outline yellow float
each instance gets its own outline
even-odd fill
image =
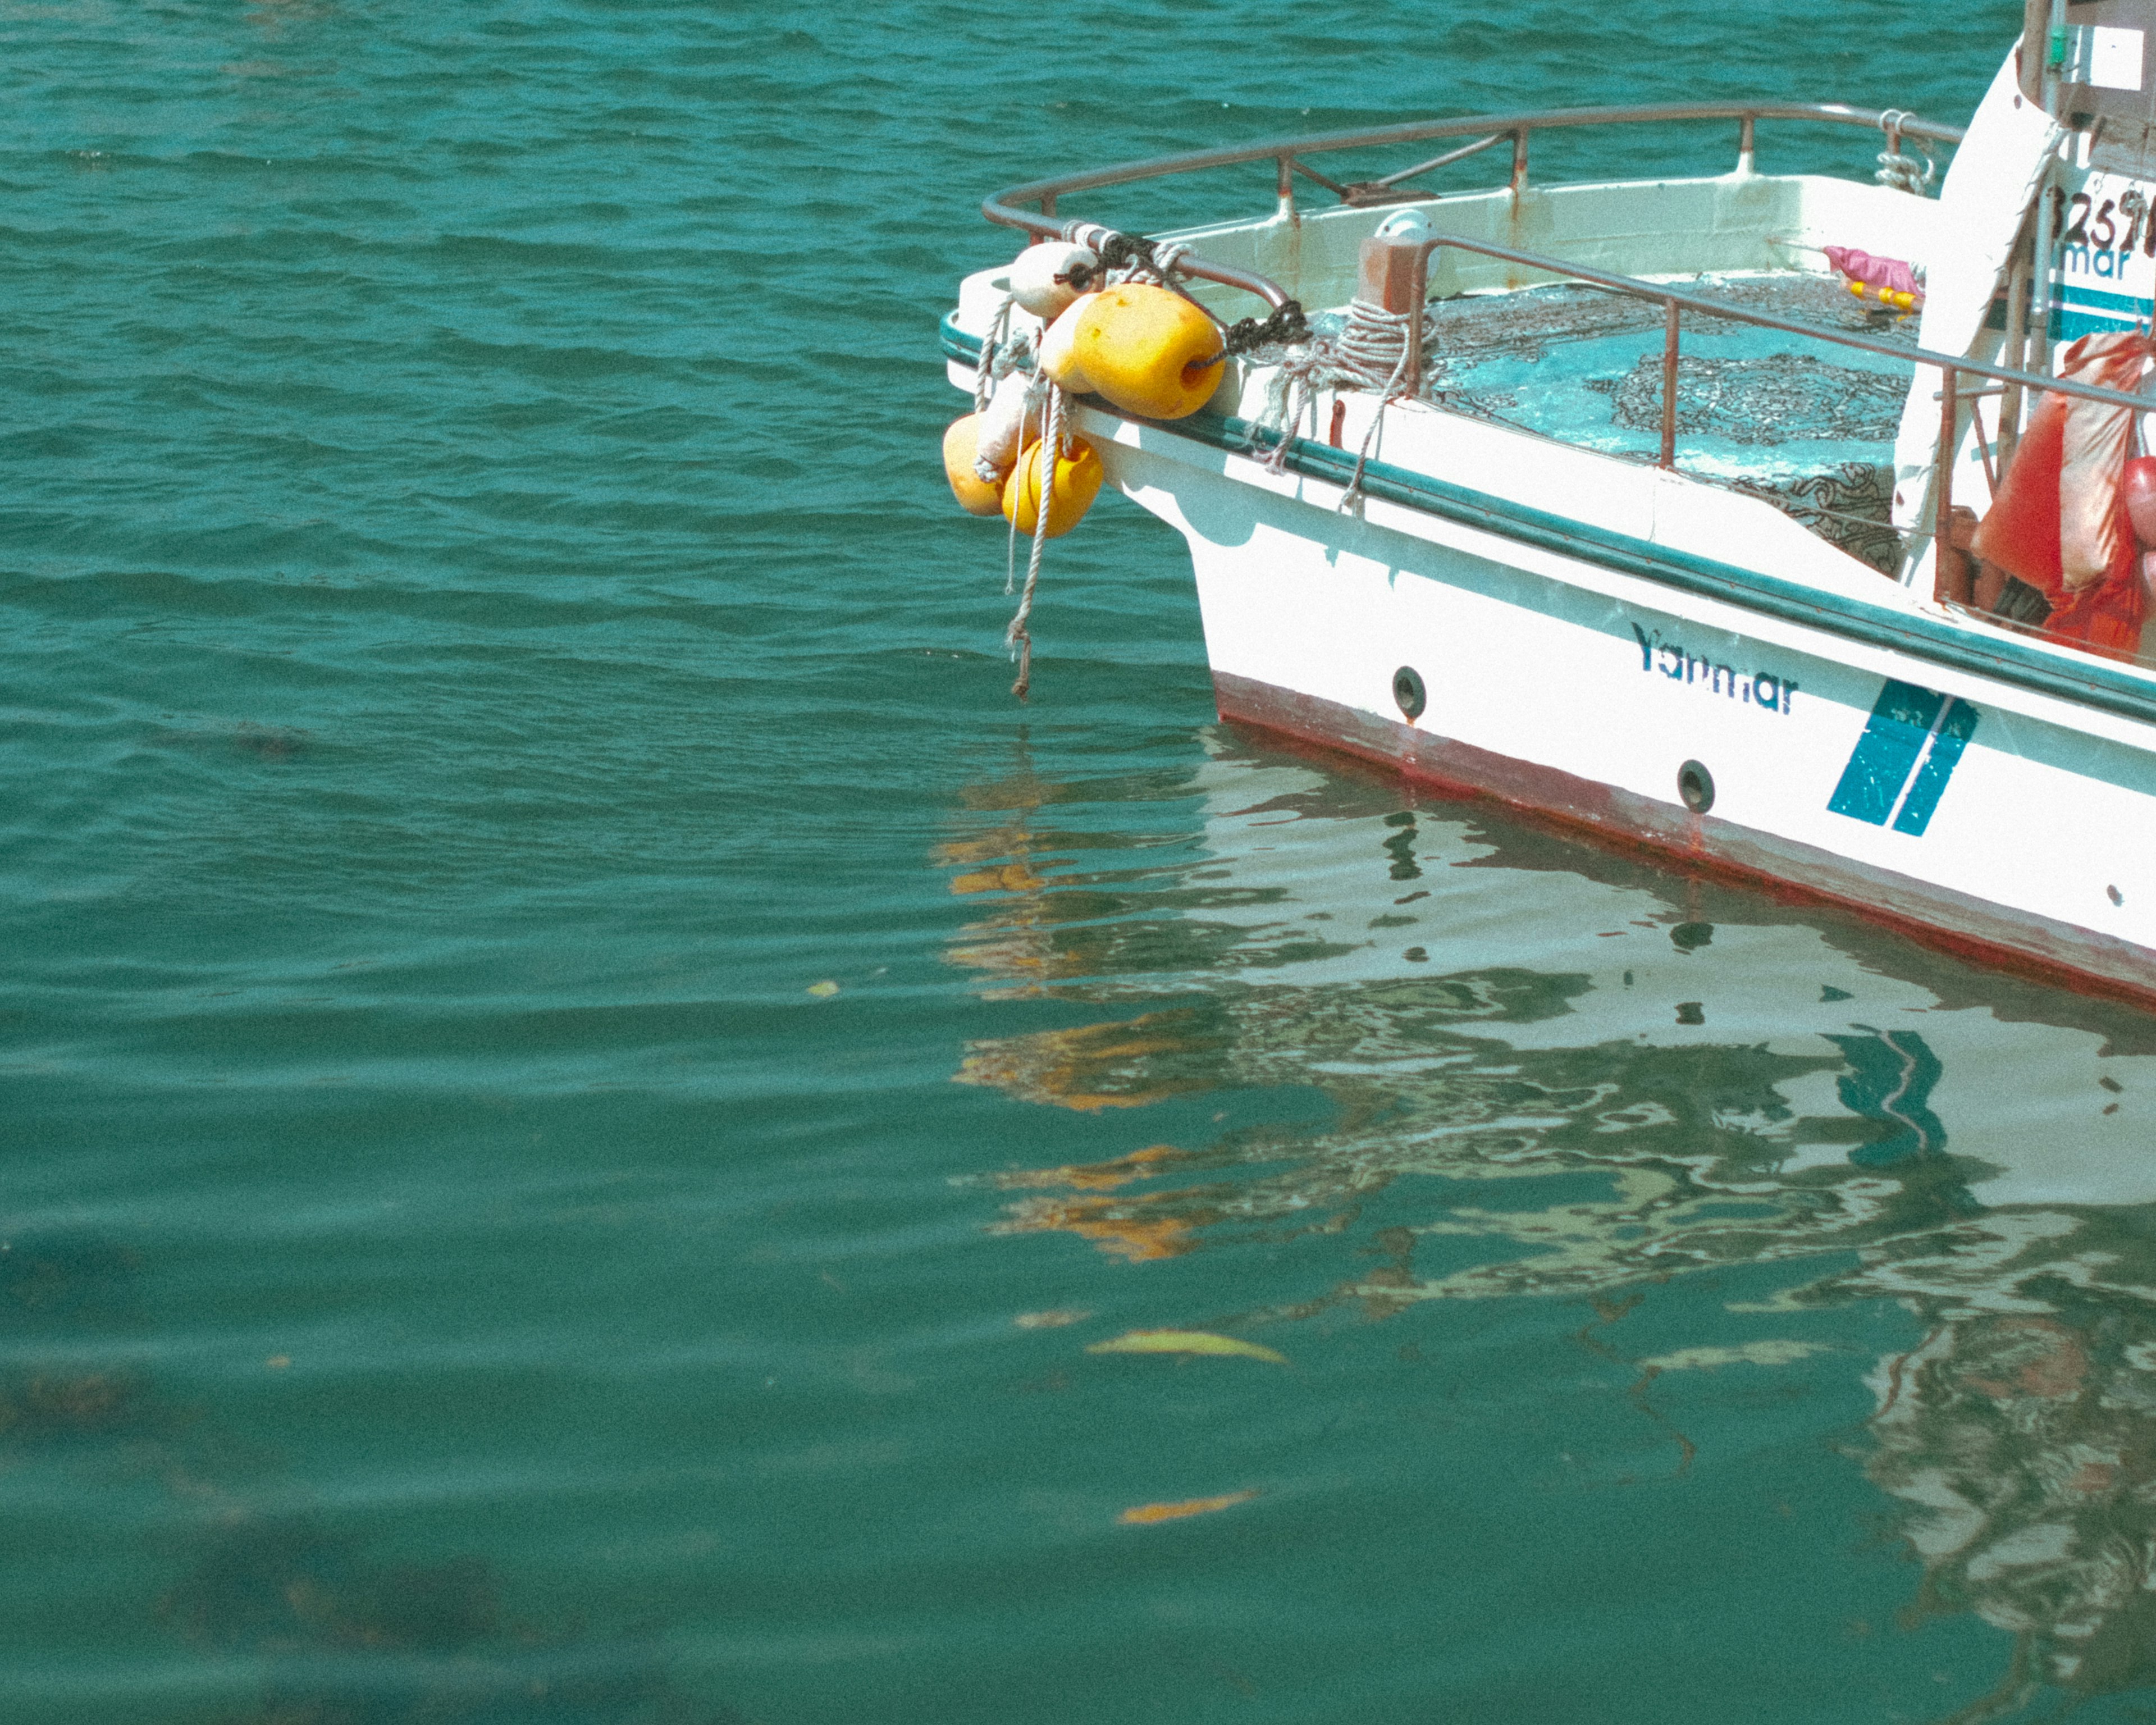
[[[1091,295],[1079,313],[1071,345],[1074,362],[1099,394],[1125,412],[1158,419],[1181,419],[1205,405],[1219,386],[1225,350],[1221,331],[1211,317],[1194,302],[1163,287],[1127,283]]]
[[[1081,439],[1070,440],[1056,459],[1045,536],[1054,538],[1068,532],[1086,514],[1102,485],[1105,473],[1099,457],[1090,444]],[[1039,521],[1041,470],[1048,444],[1037,441],[1027,449],[1003,490],[1001,510],[1020,534],[1034,535]]]
[[[1074,394],[1093,393],[1093,385],[1076,361],[1075,347],[1078,326],[1086,311],[1098,294],[1087,294],[1071,303],[1045,330],[1039,345],[1037,363],[1040,370],[1065,392]]]
[[[976,468],[982,415],[973,413],[953,422],[944,434],[942,448],[947,479],[957,501],[968,513],[978,516],[992,516],[1000,512],[1003,484],[982,480]]]

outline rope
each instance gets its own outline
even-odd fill
[[[1397,361],[1364,435],[1351,480],[1337,506],[1337,512],[1362,517],[1363,497],[1362,490],[1365,470],[1372,446],[1382,427],[1386,407],[1395,397],[1406,374],[1409,351],[1404,338],[1405,315],[1397,315],[1402,333]],[[1350,329],[1353,326],[1353,311],[1367,310],[1358,300],[1352,307]],[[1379,316],[1395,316],[1379,311]]]
[[[1029,696],[1032,644],[1027,624],[1035,598],[1052,504],[1056,461],[1060,454],[1065,393],[1052,383],[1047,386],[1047,413],[1041,444],[1040,496],[1028,573],[1019,604],[1006,634],[1006,643],[1020,667],[1011,691],[1023,703]]]
[[[1243,355],[1265,346],[1295,346],[1308,343],[1312,335],[1301,302],[1290,299],[1262,321],[1249,316],[1240,320],[1226,330],[1226,352],[1231,356]]]
[[[1312,406],[1319,388],[1378,390],[1380,403],[1362,443],[1353,476],[1339,506],[1343,512],[1359,513],[1362,484],[1370,451],[1382,424],[1385,407],[1404,392],[1419,394],[1420,379],[1407,380],[1410,313],[1394,313],[1358,298],[1351,303],[1346,326],[1337,340],[1312,341],[1302,352],[1290,352],[1270,382],[1264,425],[1278,434],[1264,465],[1275,475],[1284,474],[1289,450],[1306,408]]]
[[[1028,385],[1022,404],[1019,434],[1019,465],[1023,465],[1025,447],[1024,429],[1027,424],[1040,424],[1045,397],[1055,386],[1043,374],[1035,372]],[[1015,547],[1017,534],[1015,511],[1011,515],[1007,552],[1005,595],[1009,596],[1015,591]],[[988,469],[984,463],[977,465],[983,480],[993,483],[1003,481],[1004,476],[998,471]]]
[[[1014,298],[1006,293],[985,336],[977,364],[974,389],[974,413],[985,412],[998,373],[993,370],[1003,344],[1007,339]]]
[[[1035,357],[1038,337],[1034,331],[1022,329],[1014,337],[1007,335],[1010,301],[1007,299],[987,340],[993,344],[1002,331],[1006,338],[992,353],[986,345],[977,367],[975,385],[976,413],[985,412],[998,382],[1022,367],[1030,368]],[[976,456],[975,472],[984,483],[998,483],[1003,473],[983,456]],[[1046,381],[1034,371],[1027,389],[1027,403],[1024,418],[1031,418],[1037,406],[1040,389]]]
[[[1395,378],[1405,364],[1410,314],[1392,312],[1358,298],[1352,300],[1337,347],[1345,364],[1364,373],[1373,384],[1382,378]]]
[[[1902,126],[1914,116],[1908,110],[1894,110],[1882,114],[1880,122],[1888,147],[1876,157],[1878,166],[1875,178],[1879,184],[1921,197],[1934,178],[1936,166],[1929,153],[1923,153],[1923,166],[1920,173],[1914,159],[1902,152]]]
[[[1149,260],[1152,272],[1163,286],[1172,286],[1171,275],[1189,248],[1182,242],[1172,242],[1163,246],[1156,246]]]

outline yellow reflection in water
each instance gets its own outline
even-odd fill
[[[1943,1060],[1916,1029],[1855,1024],[1755,1045],[1513,1035],[1570,1013],[1591,980],[1516,968],[1301,985],[1280,968],[1255,976],[1217,944],[1178,979],[1205,984],[1199,1004],[969,1044],[956,1077],[1028,1102],[1079,1111],[1130,1108],[1208,1089],[1321,1092],[1331,1108],[1322,1127],[1232,1132],[1195,1150],[1158,1145],[1098,1163],[1013,1170],[983,1181],[1008,1194],[995,1232],[1064,1231],[1131,1262],[1350,1225],[1366,1200],[1409,1176],[1430,1178],[1423,1214],[1394,1219],[1373,1238],[1382,1260],[1312,1297],[1241,1314],[1250,1322],[1306,1316],[1347,1302],[1381,1320],[1435,1301],[1564,1296],[1593,1310],[1582,1345],[1639,1369],[1632,1399],[1653,1419],[1648,1387],[1671,1372],[1789,1371],[1834,1344],[1771,1334],[1774,1317],[1892,1299],[1920,1320],[1922,1344],[1881,1360],[1868,1379],[1877,1404],[1857,1459],[1893,1502],[1924,1579],[1909,1616],[1969,1610],[2015,1638],[1999,1684],[1953,1725],[2017,1715],[2048,1685],[2083,1698],[2156,1685],[2156,1205],[1984,1204],[1976,1194],[1995,1169],[1953,1153],[1931,1100]],[[1008,895],[950,953],[993,985],[1110,1005],[1119,973],[1167,973],[1170,937],[1131,931],[1189,913],[1152,897],[1169,889],[1040,870],[1026,824],[1041,788],[1016,819],[942,855],[961,895]],[[1672,1338],[1653,1354],[1625,1360],[1607,1338],[1650,1287],[1676,1275],[1789,1262],[1795,1286],[1736,1312],[1739,1332]],[[1398,901],[1398,882],[1373,875],[1377,908]],[[1563,1176],[1562,1195],[1537,1203],[1530,1183]],[[1526,1202],[1466,1201],[1503,1183]],[[1081,914],[1109,934],[1069,938]],[[1144,1506],[1163,1518],[1191,1506]]]

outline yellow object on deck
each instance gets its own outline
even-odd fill
[[[1195,303],[1165,288],[1128,283],[1092,295],[1080,314],[1072,343],[1075,362],[1097,393],[1123,411],[1158,419],[1181,419],[1206,404],[1219,386],[1225,349],[1221,331]]]
[[[1056,459],[1045,534],[1052,539],[1068,532],[1086,514],[1103,484],[1104,470],[1098,454],[1084,439],[1073,439]],[[1041,470],[1047,444],[1038,441],[1028,448],[1003,490],[1002,511],[1021,534],[1034,534],[1039,519]]]
[[[969,514],[988,517],[1000,512],[1003,485],[983,480],[976,471],[981,415],[969,413],[953,422],[946,430],[942,448],[947,479],[957,501]]]

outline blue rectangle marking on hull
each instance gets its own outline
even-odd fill
[[[1883,827],[1898,803],[1937,723],[1946,698],[1939,693],[1891,679],[1885,685],[1828,805],[1830,812]]]
[[[1967,701],[1958,699],[1949,701],[1933,732],[1929,750],[1917,771],[1901,810],[1893,821],[1894,830],[1916,836],[1922,836],[1949,780],[1978,725],[1979,711]]]

